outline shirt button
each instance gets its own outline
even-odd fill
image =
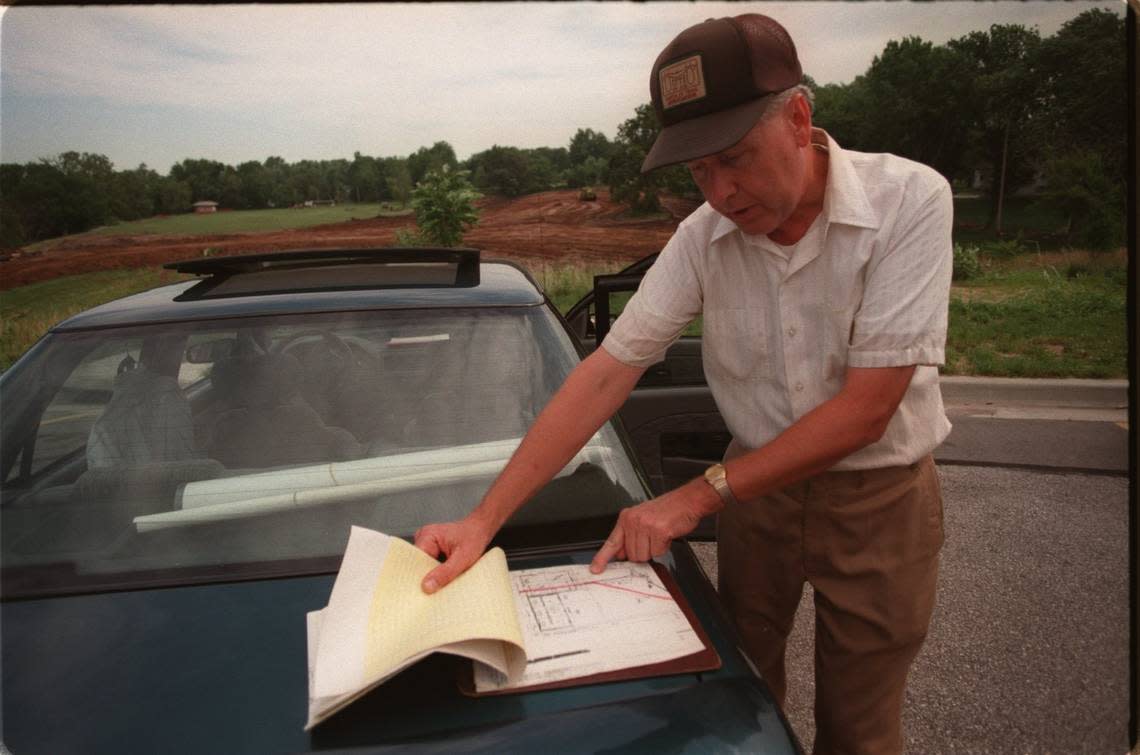
[[[795,385],[795,390],[798,392],[802,392],[804,388],[803,384],[799,382]]]
[[[791,338],[795,336],[797,332],[796,328],[794,327],[789,327],[787,331],[787,335]]]

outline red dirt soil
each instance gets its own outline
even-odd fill
[[[490,197],[479,200],[480,223],[464,236],[464,245],[481,249],[485,258],[508,258],[527,265],[555,261],[622,266],[661,249],[683,218],[696,208],[698,202],[670,197],[661,198],[669,218],[640,219],[628,216],[626,206],[612,202],[608,191],[599,191],[595,201],[580,201],[577,190],[560,190],[511,199]],[[393,245],[396,229],[414,227],[413,216],[390,218],[375,218],[294,230],[202,236],[152,235],[130,236],[114,235],[65,237],[34,252],[18,251],[0,265],[0,289],[8,289],[65,275],[112,269],[158,266],[168,262],[198,258],[208,246],[219,256],[302,249],[360,248]]]

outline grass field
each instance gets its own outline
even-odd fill
[[[411,216],[412,210],[386,204],[368,203],[347,203],[328,207],[290,208],[220,212],[201,214],[190,213],[152,218],[101,227],[80,235],[209,235],[296,229],[381,216]],[[51,245],[56,239],[29,246],[32,250],[43,245]]]
[[[1127,270],[1124,255],[1094,255],[1074,253],[1044,256],[1027,255],[995,265],[978,278],[953,287],[950,308],[945,374],[1025,377],[1127,378],[1126,290]]]
[[[133,293],[188,277],[162,268],[145,268],[130,270],[118,270],[63,277],[14,289],[0,291],[0,369],[6,369],[53,325],[72,315],[101,303]]]
[[[1078,253],[1054,253],[1044,255],[1028,254],[987,264],[983,275],[952,288],[945,374],[1035,377],[1126,378],[1127,352],[1125,305],[1126,259],[1123,255],[1093,255]],[[73,276],[0,292],[0,369],[6,368],[53,324],[70,315],[104,301],[181,278],[161,268],[104,272]],[[563,313],[590,290],[594,274],[617,271],[615,267],[549,264],[530,267],[533,276]],[[699,324],[688,332],[699,334]]]

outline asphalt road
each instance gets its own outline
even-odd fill
[[[912,670],[903,714],[908,753],[1128,753],[1128,498],[1126,413],[1117,400],[1094,402],[1073,399],[1067,407],[1063,392],[1054,400],[946,401],[955,429],[938,453],[944,498],[946,540],[942,554],[937,607],[926,643]],[[807,586],[789,643],[787,716],[809,753],[813,739],[812,625],[815,619],[810,590]],[[697,543],[696,547],[715,582],[715,544]]]

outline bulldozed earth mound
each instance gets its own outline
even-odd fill
[[[485,258],[506,258],[525,264],[558,262],[625,265],[662,248],[680,221],[696,208],[700,202],[673,197],[662,197],[663,214],[648,218],[631,217],[626,206],[612,201],[607,190],[597,191],[597,200],[580,200],[577,190],[559,190],[512,199],[489,197],[479,200],[480,223],[465,235],[464,244],[482,250]],[[36,251],[19,250],[0,264],[0,289],[8,289],[65,275],[113,269],[158,266],[168,262],[200,257],[207,253],[218,256],[304,249],[364,248],[393,245],[397,229],[414,227],[413,217],[382,217],[308,228],[267,232],[193,236],[177,235],[76,235],[40,246]]]

